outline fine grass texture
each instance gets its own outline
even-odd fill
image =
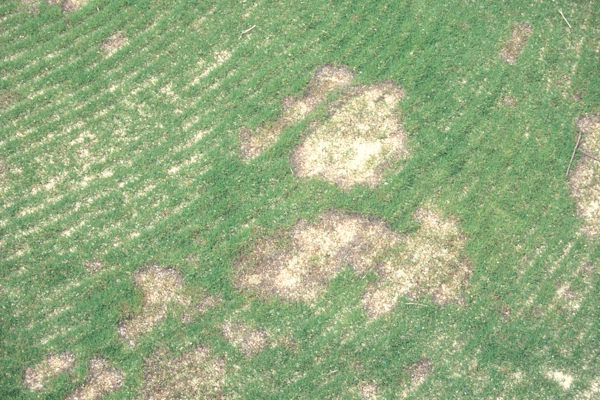
[[[600,399],[600,145],[600,12],[595,0],[536,2],[375,1],[92,0],[4,0],[0,10],[0,399]],[[567,177],[567,168],[579,135],[582,139]]]

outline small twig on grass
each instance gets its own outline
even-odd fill
[[[559,10],[559,12],[564,21],[566,22],[570,29],[572,29],[572,26],[571,25],[564,15],[562,11],[563,10]]]
[[[405,302],[404,304],[412,305],[421,306],[426,306],[428,305],[420,303],[412,302]]]
[[[566,174],[566,176],[568,176],[570,171],[573,160],[576,152],[577,152],[580,142],[582,134],[582,133],[580,130],[576,144],[573,150],[573,151],[568,167]]]
[[[244,35],[248,33],[254,29],[255,27],[256,29],[256,25],[254,25],[249,28],[241,32],[240,36],[239,34],[239,38],[238,40],[242,38],[243,36]]]
[[[600,162],[600,158],[588,152],[583,150],[584,149],[579,149],[579,150],[583,155],[588,157],[592,159]]]

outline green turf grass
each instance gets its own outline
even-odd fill
[[[76,13],[63,14],[58,6],[39,4],[39,13],[29,14],[20,1],[6,0],[0,6],[0,159],[5,165],[0,184],[0,398],[62,398],[84,382],[88,359],[101,354],[124,372],[123,387],[109,398],[136,398],[143,383],[143,359],[162,346],[175,354],[201,343],[226,360],[225,398],[360,399],[360,384],[374,382],[382,398],[398,398],[404,391],[413,399],[541,399],[582,398],[600,378],[600,307],[597,239],[583,237],[565,176],[575,137],[574,122],[579,115],[600,109],[600,13],[595,0],[543,2],[430,1],[226,1],[92,0]],[[369,324],[359,301],[369,280],[346,271],[337,276],[314,306],[278,300],[265,301],[233,286],[234,261],[256,239],[332,208],[380,216],[400,233],[417,229],[411,213],[426,202],[458,218],[468,239],[464,251],[474,270],[464,305],[439,306],[424,298],[419,304],[403,299],[391,313]],[[273,147],[247,164],[239,156],[239,130],[277,119],[283,97],[301,94],[315,69],[326,62],[352,67],[360,84],[392,80],[407,93],[399,105],[411,154],[373,190],[360,185],[347,192],[318,179],[300,180],[292,174],[288,157],[306,129],[307,120],[286,129]],[[115,324],[140,307],[141,297],[130,276],[149,262],[173,267],[182,272],[187,287],[202,289],[222,300],[218,306],[184,324],[174,314],[143,338],[134,350],[122,344]],[[234,316],[294,341],[294,346],[273,345],[249,359],[221,337],[221,324]],[[23,372],[53,351],[75,353],[77,368],[52,380],[39,395],[23,385]],[[528,22],[534,30],[515,66],[504,63],[498,54],[514,23]],[[429,358],[433,369],[422,385],[410,392],[410,364]],[[104,40],[119,30],[129,39],[126,45],[108,59],[98,50]],[[566,284],[575,292],[581,306],[573,310],[555,293]],[[560,371],[574,377],[568,391],[547,377],[548,371]],[[84,263],[99,258],[106,270],[89,275]],[[214,65],[216,52],[231,54],[221,65]],[[516,100],[514,108],[501,103],[507,94]],[[307,119],[325,118],[322,107]],[[561,8],[573,29],[560,17]],[[252,31],[240,38],[241,32],[255,25]]]

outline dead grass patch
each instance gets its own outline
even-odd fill
[[[93,400],[98,399],[120,388],[122,384],[122,375],[121,371],[111,365],[109,361],[103,358],[95,358],[89,361],[88,367],[89,373],[87,378],[81,387],[67,397],[67,400]]]
[[[324,291],[331,280],[346,264],[360,275],[373,270],[378,277],[377,283],[369,288],[363,299],[363,305],[369,316],[376,317],[390,311],[402,294],[414,297],[430,295],[439,305],[461,300],[461,293],[466,287],[470,272],[469,264],[459,255],[465,240],[454,219],[444,218],[434,211],[422,208],[415,213],[415,217],[421,224],[420,230],[412,234],[402,236],[394,232],[381,220],[334,212],[326,213],[313,223],[301,219],[292,229],[277,233],[274,237],[261,240],[245,255],[238,260],[239,274],[236,280],[237,286],[254,290],[264,297],[275,295],[287,300],[313,301]]]
[[[142,335],[150,332],[155,326],[166,318],[168,308],[170,304],[180,304],[185,306],[189,305],[189,299],[182,295],[183,289],[183,279],[180,273],[174,269],[152,265],[137,272],[133,278],[134,285],[142,292],[143,296],[142,308],[140,314],[122,322],[118,328],[119,335],[131,345],[134,346],[137,338]]]
[[[578,214],[584,221],[583,232],[591,236],[596,236],[600,231],[600,162],[586,156],[581,157],[570,176],[570,183],[572,194],[576,201]],[[600,113],[594,114],[586,114],[579,118],[576,124],[576,128],[582,135],[580,148],[587,153],[600,157]]]
[[[573,382],[573,378],[572,376],[561,371],[555,370],[546,371],[545,376],[549,379],[555,382],[561,386],[564,390],[568,390]]]
[[[91,274],[95,274],[98,273],[104,269],[104,265],[102,261],[98,259],[94,259],[88,261],[84,264],[86,271]]]
[[[412,386],[418,386],[422,384],[426,380],[428,376],[431,372],[433,368],[433,366],[430,360],[426,358],[423,358],[415,363],[410,365],[407,369],[410,375],[411,381]]]
[[[504,42],[504,45],[500,52],[500,57],[506,62],[510,64],[515,64],[519,55],[520,55],[524,48],[528,39],[532,32],[532,28],[530,24],[526,23],[520,23],[513,26],[510,38]]]
[[[246,323],[238,321],[227,321],[222,327],[222,333],[225,339],[247,356],[254,356],[263,349],[267,342],[267,333],[261,329],[254,329]]]
[[[39,391],[43,390],[48,381],[52,378],[72,368],[75,362],[75,357],[72,353],[66,352],[65,353],[48,355],[45,359],[33,367],[26,369],[24,376],[24,383],[31,391]]]
[[[192,350],[177,357],[173,357],[166,349],[159,349],[144,361],[144,374],[146,378],[142,390],[142,398],[147,400],[180,399],[217,399],[222,397],[221,388],[224,381],[225,372],[225,364],[223,360],[212,355],[209,349],[203,346],[198,346]]]
[[[391,310],[396,304],[399,297],[406,295],[415,298],[431,295],[433,301],[441,305],[462,301],[462,294],[467,288],[471,272],[470,263],[460,255],[466,240],[458,226],[458,221],[452,218],[447,218],[430,208],[422,208],[415,212],[414,217],[422,225],[414,234],[406,235],[400,246],[396,247],[394,256],[381,265],[378,273],[380,278],[377,283],[370,288],[363,299],[363,304],[368,314],[373,317],[377,317]]]
[[[379,390],[376,384],[372,382],[367,382],[369,383],[365,383],[360,386],[360,390],[361,398],[365,400],[374,400],[378,399],[378,392]]]
[[[376,255],[388,244],[399,240],[398,236],[387,227],[383,222],[359,216],[330,212],[320,217],[314,224],[302,219],[290,230],[279,232],[275,238],[268,238],[256,244],[252,251],[239,261],[240,273],[237,282],[238,286],[255,290],[264,296],[276,295],[288,300],[298,300],[311,301],[317,298],[326,288],[329,282],[345,264],[352,264],[353,268],[362,272],[366,271],[374,266]]]
[[[507,96],[503,96],[502,101],[501,99],[502,104],[509,107],[513,107],[516,105],[516,101],[515,98],[509,95],[505,95]]]
[[[318,68],[309,82],[304,93],[300,98],[294,97],[289,97],[283,100],[282,104],[283,114],[274,122],[265,125],[259,128],[256,132],[252,132],[245,128],[241,130],[241,152],[244,159],[248,160],[257,156],[268,147],[275,143],[282,131],[288,126],[304,119],[316,106],[324,101],[328,95],[340,88],[347,86],[352,80],[354,76],[353,72],[347,67],[330,65],[325,65]]]
[[[63,12],[71,12],[76,11],[87,4],[87,0],[63,0],[61,6]]]
[[[123,32],[119,31],[111,36],[104,42],[100,46],[101,51],[107,56],[110,56],[127,43],[127,39]]]
[[[311,128],[308,134],[292,155],[291,159],[296,175],[300,177],[319,177],[346,189],[360,183],[373,187],[379,183],[383,172],[391,162],[407,157],[406,136],[398,115],[397,104],[403,96],[403,90],[392,83],[385,83],[368,86],[354,86],[347,89],[340,100],[330,105],[330,117],[321,124]]]

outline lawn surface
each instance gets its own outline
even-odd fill
[[[290,1],[92,0],[72,13],[52,4],[6,0],[0,4],[0,399],[61,399],[76,395],[108,399],[184,397],[190,385],[200,388],[189,397],[260,399],[396,398],[435,399],[600,399],[600,248],[597,236],[586,234],[565,174],[577,136],[575,123],[582,114],[600,112],[600,8],[595,0],[522,1],[425,0],[332,2],[323,0]],[[425,205],[458,222],[464,241],[459,255],[469,263],[469,277],[457,301],[443,303],[426,294],[401,296],[391,310],[373,319],[361,301],[377,277],[345,266],[326,281],[321,292],[310,301],[271,295],[238,284],[240,259],[261,242],[332,211],[377,219],[402,238],[418,234],[420,224],[414,214]],[[392,83],[404,91],[396,107],[406,137],[407,155],[386,168],[377,184],[342,187],[318,177],[298,178],[290,157],[314,123],[324,123],[337,95],[283,128],[271,146],[249,161],[240,154],[242,130],[256,131],[281,117],[284,99],[302,95],[316,70],[323,65],[341,65],[354,72],[352,84]],[[531,31],[514,63],[503,61],[501,50],[517,24],[528,24]],[[24,376],[44,370],[44,359],[61,354],[70,362],[61,373],[49,373],[35,390]],[[102,387],[95,375],[114,380]]]

